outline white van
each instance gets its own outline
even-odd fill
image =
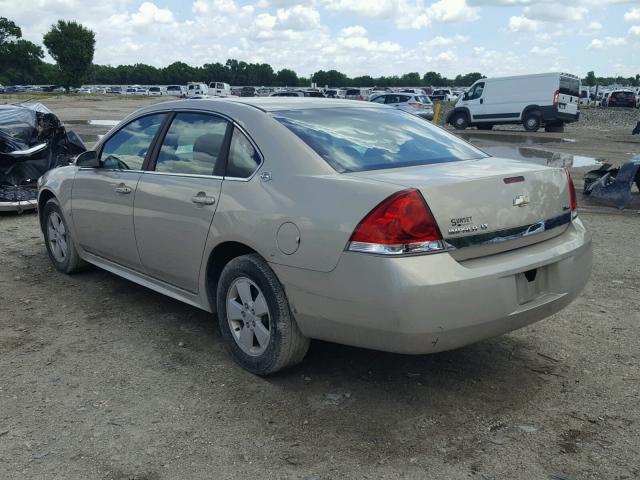
[[[189,82],[187,85],[186,97],[191,97],[195,96],[208,95],[209,89],[207,85],[203,83]]]
[[[152,86],[147,91],[149,96],[162,96],[167,94],[167,92],[166,87],[162,86]]]
[[[227,96],[231,96],[231,88],[228,83],[220,82],[211,82],[208,87],[210,95]]]
[[[579,104],[581,83],[579,77],[564,73],[538,74],[486,79],[477,80],[463,96],[458,99],[453,110],[447,115],[446,123],[453,125],[456,129],[464,129],[471,125],[487,130],[498,124],[523,124],[526,131],[537,131],[543,124],[546,130],[561,126],[565,123],[579,121]]]

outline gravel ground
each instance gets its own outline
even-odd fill
[[[314,341],[303,365],[264,380],[237,368],[226,353],[212,316],[95,268],[70,277],[55,272],[49,264],[35,214],[0,215],[0,479],[79,479],[128,480],[272,478],[293,479],[441,479],[543,479],[618,480],[640,478],[640,335],[639,202],[621,212],[582,200],[580,215],[594,235],[594,272],[583,294],[563,312],[528,328],[451,352],[425,356],[401,356]],[[119,99],[108,105],[97,101],[93,109],[75,101],[50,105],[65,120],[120,118],[139,103]]]

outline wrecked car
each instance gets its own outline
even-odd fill
[[[58,166],[67,165],[78,154],[86,150],[82,140],[72,131],[67,131],[56,115],[40,103],[0,105],[0,211],[21,211],[37,208],[37,179],[47,171]]]
[[[583,194],[606,201],[612,204],[619,209],[623,209],[632,201],[632,187],[634,182],[640,192],[640,156],[636,156],[625,163],[619,168],[612,167],[611,164],[605,163],[598,169],[587,172],[584,178],[584,185]]]

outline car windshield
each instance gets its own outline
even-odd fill
[[[317,109],[283,111],[273,113],[274,118],[294,133],[336,170],[340,172],[350,172],[392,168],[486,158],[486,154],[471,145],[415,116],[398,110],[371,108],[323,108]]]

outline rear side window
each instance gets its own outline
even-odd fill
[[[283,111],[274,113],[273,117],[296,135],[336,170],[340,172],[349,172],[391,168],[485,158],[488,156],[464,141],[426,122],[418,117],[396,109],[354,108],[318,109]]]
[[[213,175],[216,170],[216,165],[220,157],[228,124],[226,120],[216,116],[198,113],[178,113],[173,120],[160,149],[156,163],[155,171],[169,173],[207,175]]]
[[[148,115],[137,119],[131,122],[121,129],[104,143],[100,156],[102,168],[113,170],[141,170],[147,153],[156,134],[167,115],[163,114]]]
[[[560,75],[559,93],[562,94],[578,97],[580,96],[580,81],[576,78],[568,77]]]
[[[258,153],[246,136],[238,129],[234,128],[230,144],[229,155],[226,176],[237,178],[247,178],[251,176],[259,166],[261,161]]]

